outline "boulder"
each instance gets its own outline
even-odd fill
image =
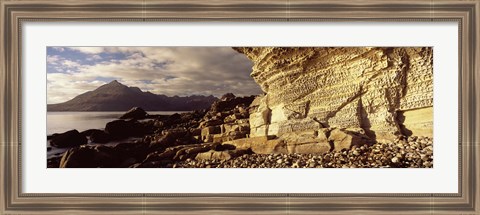
[[[227,93],[223,95],[222,96],[220,100],[222,101],[226,101],[236,98],[236,96],[232,93]]]
[[[97,129],[89,129],[81,132],[80,133],[86,136],[91,136],[94,132],[101,131],[103,130]]]
[[[343,149],[349,149],[353,146],[356,145],[371,144],[375,142],[375,141],[371,139],[367,136],[363,134],[341,129],[335,129],[330,132],[330,136],[328,138],[329,141],[333,142],[334,146],[334,151],[340,151]]]
[[[148,115],[142,108],[138,107],[134,107],[120,117],[120,119],[133,119],[137,120],[141,119],[145,119]]]
[[[58,134],[57,134],[51,138],[50,143],[50,145],[55,147],[62,148],[78,146],[80,145],[87,144],[87,139],[85,135],[81,134],[76,130],[71,130],[64,133]]]
[[[200,136],[202,131],[202,129],[198,128],[190,128],[189,131],[191,134],[191,135],[196,136]]]
[[[137,160],[135,158],[129,157],[131,158],[128,158],[122,161],[119,166],[121,168],[127,168],[135,164]]]
[[[285,134],[281,138],[287,142],[286,147],[289,154],[295,153],[300,154],[320,154],[331,151],[332,147],[329,142],[328,137],[330,134],[330,130],[326,128],[323,128],[317,131],[313,130],[309,130],[301,132],[293,132]]]
[[[213,112],[221,112],[233,110],[237,105],[243,104],[244,106],[248,106],[251,104],[255,97],[254,96],[250,96],[248,97],[239,97],[231,98],[224,100],[217,101],[212,104],[210,111]]]
[[[196,144],[198,145],[191,146],[187,146],[177,151],[176,155],[174,156],[173,160],[184,160],[188,158],[195,158],[198,153],[200,153],[208,151],[215,147],[213,144]]]
[[[202,139],[206,139],[208,135],[219,134],[223,131],[222,130],[220,126],[208,126],[210,127],[206,127],[201,130],[201,135]]]
[[[189,132],[189,131],[184,128],[177,128],[175,129],[171,129],[162,131],[162,135],[158,136],[155,137],[150,143],[150,149],[153,150],[161,150],[171,146],[180,145],[193,144],[198,142]]]
[[[202,139],[204,143],[212,142],[213,140],[213,135],[216,134],[220,134],[222,130],[220,126],[208,126],[210,127],[203,128],[201,132],[200,133]]]
[[[65,152],[61,159],[60,164],[60,168],[96,168],[101,167],[108,168],[117,167],[120,161],[114,156],[114,152],[110,147],[100,146],[82,146],[80,147],[72,148]]]
[[[48,135],[47,136],[47,140],[50,140],[57,135],[59,134],[54,133],[56,134]]]
[[[216,151],[218,151],[233,150],[237,148],[233,145],[227,144],[215,144],[213,149]]]
[[[148,154],[142,163],[146,163],[150,162],[155,161],[169,160],[172,161],[179,151],[184,150],[189,147],[193,147],[196,145],[189,145],[191,146],[185,145],[180,145],[178,146],[174,146],[163,149],[165,150],[160,149],[152,152]],[[151,148],[150,151],[152,151]]]
[[[167,160],[171,161],[174,157],[179,149],[177,148],[170,148],[162,152],[157,151],[149,154],[148,154],[145,159],[142,163],[148,163],[154,161],[158,161]]]
[[[167,136],[172,139],[178,139],[184,137],[191,134],[189,132],[186,128],[176,128],[174,129],[163,130],[162,133],[163,135]]]
[[[218,119],[209,119],[209,120],[201,122],[199,126],[201,128],[209,127],[213,126],[217,126],[223,124],[223,121]]]
[[[145,132],[143,126],[139,123],[136,122],[132,120],[127,121],[123,120],[116,120],[106,124],[105,131],[107,133],[111,135],[114,139],[118,139],[136,136],[140,136],[144,134]]]
[[[221,130],[221,133],[238,132],[249,133],[250,131],[250,126],[247,121],[247,123],[234,123],[224,124],[220,126]]]
[[[247,137],[247,132],[235,131],[231,131],[227,133],[218,134],[214,134],[213,137],[213,142],[216,143],[222,143],[228,141],[230,141]]]
[[[166,132],[161,136],[156,137],[155,140],[151,141],[150,144],[150,149],[153,150],[159,150],[178,145],[192,144],[197,142],[197,140],[195,139],[185,131],[183,131],[178,129],[176,130],[170,130]]]
[[[120,143],[113,147],[113,149],[117,156],[121,159],[126,159],[130,157],[134,157],[137,161],[141,161],[145,158],[148,153],[149,149],[149,144],[148,144],[144,142],[128,142],[124,143]]]
[[[96,130],[92,132],[90,136],[90,140],[94,143],[106,143],[112,141],[112,137],[110,135],[103,131],[100,130]]]
[[[225,123],[232,123],[238,121],[236,120],[244,119],[248,119],[250,115],[249,114],[248,112],[243,112],[245,113],[236,113],[226,116],[224,120]]]
[[[59,168],[60,162],[62,157],[51,157],[53,158],[48,158],[47,161],[47,168]]]

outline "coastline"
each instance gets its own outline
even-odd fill
[[[140,108],[133,108],[122,116],[107,123],[103,129],[88,129],[84,131],[71,130],[64,133],[51,135],[47,137],[49,143],[53,141],[50,154],[56,153],[48,157],[47,164],[48,168],[170,168],[409,168],[433,168],[433,139],[428,137],[403,136],[399,134],[394,140],[387,142],[379,142],[367,136],[364,131],[339,128],[320,128],[314,131],[296,132],[280,138],[275,136],[251,137],[250,132],[251,105],[255,97],[236,97],[232,96],[216,102],[207,110],[186,112],[169,115],[151,115]],[[340,143],[335,138],[341,139]]]

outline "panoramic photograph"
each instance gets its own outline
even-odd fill
[[[433,168],[433,47],[71,47],[59,46],[46,48],[47,92],[47,129],[46,138],[47,168]]]

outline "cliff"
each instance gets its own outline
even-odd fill
[[[362,47],[338,48],[270,48],[264,47],[244,48],[233,48],[246,55],[254,64],[251,75],[266,94],[255,99],[251,106],[250,123],[250,136],[281,135],[292,132],[309,131],[327,127],[344,128],[363,132],[372,138],[390,140],[399,134],[431,137],[433,133],[433,51],[432,47],[414,48],[384,48]]]

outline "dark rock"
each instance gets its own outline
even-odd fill
[[[215,112],[220,112],[233,110],[236,106],[241,104],[248,107],[251,104],[255,97],[254,96],[251,96],[247,97],[238,97],[232,98],[228,100],[222,101],[224,100],[214,102],[211,107],[210,111]]]
[[[226,101],[236,98],[236,96],[232,93],[227,93],[223,95],[220,100],[222,101]]]
[[[214,126],[217,126],[223,124],[223,121],[219,119],[211,119],[204,121],[200,123],[199,127],[202,128]]]
[[[134,107],[119,118],[121,119],[134,119],[138,120],[141,119],[145,119],[148,115],[142,108],[138,107]]]
[[[122,143],[118,144],[113,148],[117,156],[121,159],[125,159],[129,157],[134,157],[137,161],[141,161],[145,158],[148,153],[149,146],[148,144],[143,142],[135,143],[130,142],[128,143]]]
[[[175,128],[177,129],[164,130],[159,138],[156,138],[150,142],[150,148],[152,151],[155,150],[159,150],[164,149],[168,147],[179,145],[185,145],[194,144],[199,142],[199,140],[195,139],[187,129],[183,128]]]
[[[179,149],[177,148],[170,148],[162,152],[158,152],[158,151],[148,154],[145,159],[142,163],[146,163],[154,161],[171,160],[173,160],[173,158],[176,154]]]
[[[196,144],[198,145],[190,146],[186,146],[183,148],[177,151],[176,155],[174,156],[173,160],[184,160],[188,158],[195,158],[195,156],[199,153],[206,152],[214,148],[214,144]]]
[[[233,150],[236,149],[236,146],[229,144],[216,144],[214,148],[215,151]]]
[[[150,143],[150,148],[152,151],[157,150],[161,150],[174,145],[175,144],[175,140],[172,139],[167,136],[163,135],[165,136],[158,137],[157,136],[155,140],[151,140]]]
[[[101,167],[108,168],[117,167],[119,164],[119,160],[114,156],[114,152],[110,147],[100,146],[93,147],[91,146],[81,146],[83,147],[78,147],[70,149],[65,153],[61,159],[60,164],[60,168],[94,168]]]
[[[93,131],[90,136],[90,140],[95,143],[106,143],[112,141],[112,137],[108,134],[106,132],[99,130],[95,130],[97,131]]]
[[[136,159],[131,157],[132,158],[128,158],[122,161],[119,167],[121,168],[125,168],[130,167],[130,166],[135,164],[136,163]]]
[[[154,161],[142,163],[138,165],[134,164],[134,168],[157,168],[166,167],[174,161],[168,160],[162,160],[160,161]]]
[[[82,134],[86,136],[91,136],[94,132],[103,131],[99,129],[90,129],[80,132]]]
[[[168,120],[174,121],[181,120],[182,118],[182,117],[179,113],[175,113],[171,115],[168,117]]]
[[[52,157],[54,158],[49,158],[47,161],[47,168],[59,168],[60,162],[60,161],[62,157]]]
[[[187,158],[191,158],[191,159],[195,158],[198,153],[200,153],[208,151],[212,149],[212,146],[210,145],[206,145],[204,146],[188,148],[185,152],[185,159]]]
[[[64,133],[58,134],[53,137],[50,141],[50,145],[56,147],[61,148],[72,147],[82,145],[87,143],[87,139],[85,135],[81,134],[76,130],[71,130]]]
[[[162,133],[172,139],[178,139],[186,136],[189,135],[189,131],[187,129],[183,128],[175,128],[177,129],[172,129],[163,131]]]
[[[56,134],[48,135],[47,136],[47,140],[50,140],[57,135],[59,134],[54,133]]]
[[[52,147],[47,147],[47,151],[51,151],[52,149]]]
[[[136,137],[144,135],[146,133],[144,128],[142,124],[138,123],[135,121],[131,120],[127,121],[121,120],[116,120],[106,124],[105,131],[106,133],[110,134],[113,138],[117,139],[129,137]]]
[[[202,129],[198,128],[190,128],[189,131],[190,132],[192,136],[200,136],[201,134]]]

